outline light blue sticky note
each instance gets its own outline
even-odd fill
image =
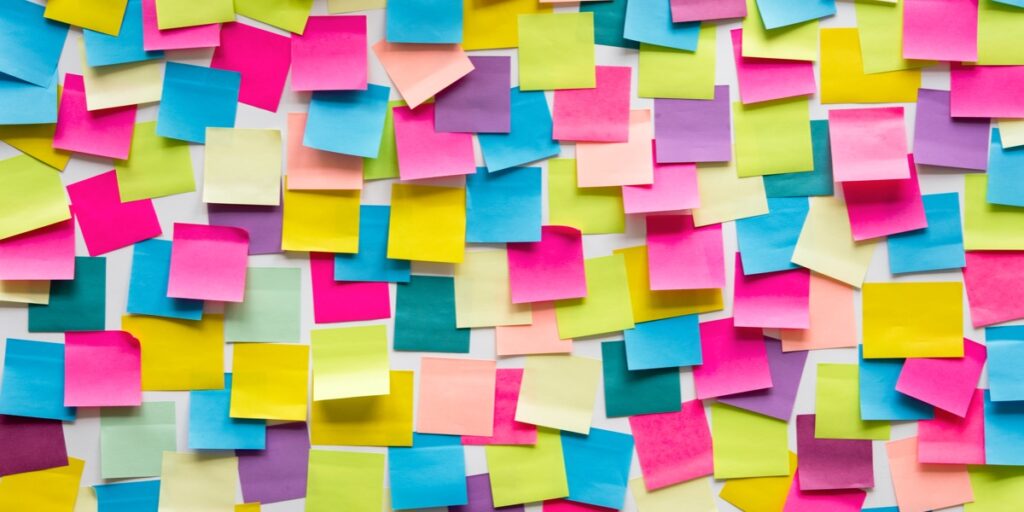
[[[993,0],[996,2],[1017,7],[1024,7],[1024,0]]]
[[[592,12],[594,19],[594,38],[596,44],[601,45],[634,49],[639,49],[639,43],[624,38],[624,28],[627,0],[610,0],[595,2],[580,2],[579,12]]]
[[[158,512],[159,502],[160,480],[149,480],[145,481],[107,484],[93,486],[98,504],[97,512]]]
[[[1024,381],[1021,377],[1020,369],[1024,366],[1024,326],[1013,326],[991,327],[985,329],[986,343],[988,351],[988,375],[991,397],[992,401],[1024,401]]]
[[[812,145],[814,169],[810,172],[800,172],[770,175],[763,177],[767,197],[786,197],[829,196],[834,194],[834,190],[828,120],[811,120]]]
[[[398,260],[386,258],[390,215],[390,207],[385,205],[362,205],[360,209],[359,230],[359,252],[354,254],[335,254],[334,279],[338,281],[401,282],[408,282],[410,278],[410,262],[406,260]]]
[[[36,85],[45,87],[50,85],[55,75],[68,30],[67,24],[44,18],[44,6],[24,0],[7,0],[0,3],[0,72]]]
[[[481,167],[475,174],[467,176],[466,223],[466,241],[472,243],[540,242],[542,217],[541,190],[542,175],[539,167],[512,168],[492,173]]]
[[[636,370],[701,365],[702,361],[701,341],[697,315],[686,315],[653,321],[637,323],[633,329],[624,330],[624,335],[626,350],[627,364],[628,370]]]
[[[390,91],[389,87],[369,83],[367,90],[337,91],[317,91],[313,93],[309,106],[307,122],[302,145],[321,150],[370,158],[377,158],[382,138]]]
[[[164,76],[162,95],[158,115],[156,132],[160,136],[198,143],[205,143],[206,127],[234,127],[237,108],[241,76],[239,72],[167,61]]]
[[[118,35],[114,36],[86,29],[82,30],[88,67],[96,67],[149,60],[163,57],[163,51],[145,51],[143,45],[142,0],[128,0],[121,27]]]
[[[420,43],[435,44],[462,43],[463,11],[463,2],[459,0],[389,0],[386,6],[386,40],[392,43]]]
[[[451,436],[414,433],[412,447],[388,447],[388,466],[392,506],[396,510],[463,505],[468,503],[464,452],[460,436]]]
[[[894,274],[961,268],[965,266],[965,262],[959,200],[958,194],[954,193],[930,194],[922,197],[928,226],[923,229],[891,235],[887,238],[890,271]]]
[[[908,421],[934,418],[934,410],[932,406],[896,391],[896,384],[904,363],[904,359],[864,359],[863,348],[861,345],[858,349],[859,355],[859,387],[861,420],[879,420]]]
[[[994,128],[991,135],[988,170],[987,199],[988,203],[1020,207],[1024,206],[1024,147],[1002,148],[1000,129]]]
[[[200,320],[203,312],[203,300],[171,298],[167,296],[168,281],[169,277],[172,241],[151,239],[134,244],[127,305],[127,313],[190,320]]]
[[[770,30],[836,14],[835,0],[757,0],[757,6],[766,29]]]
[[[216,450],[251,449],[262,450],[266,445],[266,420],[230,418],[231,374],[225,374],[225,389],[196,391],[190,392],[188,445],[190,449],[197,450],[203,449]]]
[[[1024,401],[995,402],[991,400],[990,390],[986,390],[984,394],[984,425],[985,463],[989,465],[1012,465],[1017,466],[1024,465]]]
[[[780,271],[797,268],[791,261],[795,247],[808,212],[809,202],[804,196],[793,198],[768,198],[769,214],[736,220],[737,237],[744,275],[749,275]]]
[[[672,23],[671,10],[669,3],[662,0],[628,0],[626,8],[624,23],[624,37],[629,40],[693,52],[697,50],[700,22]]]
[[[516,87],[511,89],[511,128],[509,133],[480,133],[478,137],[485,164],[490,172],[498,171],[559,155],[559,143],[552,139],[552,119],[543,91],[532,91],[524,92]]]
[[[0,395],[0,414],[69,421],[74,421],[76,414],[76,408],[64,406],[64,367],[65,353],[63,344],[7,338],[6,344]]]
[[[58,103],[57,96],[57,80],[55,74],[47,86],[41,86],[20,80],[0,73],[0,125],[39,124],[47,124],[56,123]]]
[[[896,506],[889,507],[885,507],[865,508],[861,512],[899,512],[899,508]]]
[[[592,427],[588,435],[565,432],[561,433],[562,448],[569,491],[568,500],[617,510],[623,507],[628,484],[628,480],[634,444],[633,436],[626,434]]]

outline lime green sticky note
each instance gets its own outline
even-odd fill
[[[387,331],[384,325],[363,326],[313,330],[310,332],[313,358],[313,392],[315,401],[371,396],[388,395],[391,390],[388,351]]]
[[[638,96],[650,98],[696,99],[710,100],[714,98],[715,81],[716,41],[716,24],[702,24],[698,38],[698,46],[696,52],[692,52],[641,43],[639,53]]]
[[[581,188],[577,187],[576,159],[553,159],[548,161],[548,182],[549,224],[571,226],[580,229],[583,234],[623,233],[625,229],[625,218],[621,187],[593,187]]]
[[[996,466],[992,465],[976,466],[968,466],[969,477],[975,500],[964,505],[964,512],[1007,512],[1016,509],[1016,505],[1024,501],[1024,468],[1017,466]]]
[[[1024,208],[987,203],[987,174],[970,174],[964,176],[965,181],[964,208],[964,246],[966,250],[1024,250],[1024,230],[1019,229],[1024,223]]]
[[[568,486],[561,446],[561,436],[559,431],[538,427],[536,445],[488,445],[485,449],[494,507],[501,507],[518,504],[536,502],[568,496]]]
[[[861,421],[859,389],[859,370],[857,364],[822,364],[818,365],[817,374],[815,408],[816,413],[815,436],[819,438],[844,439],[888,440],[890,436],[890,423],[886,421]]]
[[[306,504],[306,512],[330,512],[341,510],[356,512],[379,512],[383,509],[384,491],[384,475],[385,455],[381,453],[370,453],[320,450],[314,449],[309,452]]]
[[[239,14],[268,24],[275,27],[301,35],[304,31],[306,23],[311,11],[313,0],[234,0],[235,11]]]
[[[0,161],[0,240],[69,219],[70,213],[66,196],[58,171],[27,155],[21,155]]]
[[[714,474],[715,479],[779,476],[789,475],[789,453],[787,443],[787,422],[717,402],[711,405],[711,420],[713,444]]]
[[[868,74],[900,70],[921,68],[932,63],[931,61],[913,60],[904,59],[902,55],[903,21],[903,0],[892,3],[860,2],[855,3],[858,30],[862,55],[863,73]]]
[[[1020,35],[1024,28],[1024,9],[994,0],[979,0],[977,43],[978,57],[977,65],[1017,65],[1024,64],[1024,45],[1020,45]]]
[[[235,21],[235,16],[234,0],[156,0],[156,6],[158,27],[160,30]]]
[[[801,97],[747,105],[735,101],[733,108],[735,137],[735,155],[737,162],[737,175],[741,177],[812,171],[814,166],[810,124],[809,98]]]
[[[246,276],[244,302],[225,303],[224,332],[225,340],[229,342],[300,342],[301,294],[301,274],[299,268],[248,268]]]
[[[744,57],[801,60],[818,60],[818,20],[812,20],[771,30],[766,30],[757,6],[755,0],[747,0],[747,14],[742,23],[742,49]]]
[[[559,335],[561,339],[567,339],[609,333],[632,328],[634,323],[624,256],[619,253],[608,256],[589,259],[584,262],[587,287],[587,296],[579,299],[569,299],[557,301],[555,306]]]
[[[520,87],[523,91],[538,90],[592,88],[596,86],[593,12],[580,13],[559,13],[523,14],[518,17],[519,57],[519,75]]]
[[[191,192],[195,192],[195,181],[189,144],[179,140],[162,137],[156,134],[156,121],[135,124],[129,158],[124,161],[114,161],[121,201],[125,202]]]
[[[407,105],[403,100],[389,102],[386,111],[385,123],[382,132],[382,137],[377,158],[363,158],[363,175],[364,181],[399,178],[396,143],[394,130],[393,107]]]

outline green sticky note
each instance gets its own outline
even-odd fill
[[[158,0],[156,4],[158,27],[161,30],[235,21],[235,0]]]
[[[50,225],[70,218],[70,211],[64,189],[58,171],[27,155],[21,155],[0,161],[0,240]]]
[[[713,445],[714,479],[782,476],[789,475],[789,454],[787,442],[787,422],[721,403],[715,402],[711,404],[711,420]]]
[[[299,35],[303,34],[314,0],[234,0],[234,7],[236,12],[241,15]]]
[[[593,12],[579,13],[521,14],[518,18],[519,62],[520,89],[524,91],[537,90],[592,88],[596,86]]]
[[[859,389],[859,369],[857,364],[819,364],[817,372],[815,412],[816,410],[815,436],[819,438],[842,439],[888,440],[890,436],[890,423],[886,421],[861,421]]]
[[[964,206],[964,249],[969,250],[1024,250],[1024,230],[1019,229],[1024,223],[1024,208],[987,203],[987,174],[969,174],[964,176],[965,183]]]
[[[390,394],[390,387],[387,333],[385,325],[371,325],[366,326],[311,330],[311,340],[313,359],[313,379],[314,401],[370,396],[385,395]]]
[[[424,276],[413,275],[408,283],[399,283],[396,288],[397,292],[395,321],[393,338],[395,351],[407,351],[469,353],[470,328],[456,328],[454,281],[452,277]]]
[[[973,493],[973,501],[964,505],[964,512],[1012,512],[1018,510],[1019,504],[1024,501],[1024,467],[1016,466],[996,466],[992,465],[980,466],[968,466],[969,476]]]
[[[196,189],[189,144],[179,140],[162,137],[156,134],[156,121],[135,124],[129,159],[122,161],[114,161],[121,201],[125,202],[191,192]]]
[[[101,475],[103,479],[118,478],[160,477],[163,451],[177,451],[176,435],[175,402],[144,402],[140,407],[102,408],[100,422],[100,453]]]
[[[564,463],[560,433],[556,430],[540,427],[537,432],[536,445],[487,445],[485,449],[494,508],[518,504],[544,501],[568,496],[568,486]]]
[[[919,68],[932,64],[932,61],[912,60],[904,59],[902,55],[903,23],[903,5],[902,0],[893,3],[855,2],[858,31],[862,53],[863,71],[868,74]]]
[[[979,0],[977,43],[978,56],[977,65],[1015,65],[1024,64],[1024,45],[1020,45],[1020,35],[1024,28],[1024,9],[994,0]]]
[[[681,411],[681,391],[678,367],[673,367],[630,371],[627,366],[625,343],[621,341],[602,342],[602,356],[604,383],[605,409],[607,417],[620,417],[643,414]]]
[[[618,254],[590,259],[584,261],[587,286],[587,297],[556,301],[555,308],[560,339],[567,339],[609,333],[634,328],[634,323],[624,256]]]
[[[393,107],[406,105],[405,101],[393,101],[388,103],[381,141],[377,158],[363,158],[363,173],[364,181],[395,178],[399,178],[396,143],[394,130]]]
[[[243,302],[225,303],[225,340],[229,342],[300,342],[301,296],[301,274],[299,268],[248,268],[246,276],[245,293]]]
[[[549,224],[571,226],[580,229],[583,234],[623,233],[625,229],[625,218],[621,187],[593,187],[581,188],[577,187],[576,159],[550,159],[548,163],[548,184]]]
[[[710,100],[714,98],[715,87],[716,35],[717,24],[702,24],[699,33],[697,51],[693,52],[641,43],[639,53],[638,97],[651,98],[696,99]]]
[[[55,280],[51,282],[49,304],[28,304],[28,332],[96,331],[105,330],[105,305],[106,259],[102,257],[75,257],[75,275],[73,280]]]
[[[332,512],[340,510],[356,512],[380,512],[383,508],[385,455],[380,453],[371,453],[319,450],[315,449],[309,451],[306,503],[306,512]]]
[[[735,139],[734,147],[738,176],[742,178],[755,176],[799,172],[810,172],[815,168],[811,132],[809,98],[803,97],[746,105],[735,101],[733,108]]]
[[[755,0],[747,0],[747,14],[742,23],[742,41],[743,57],[801,60],[818,60],[818,20],[812,20],[771,30],[766,30]]]

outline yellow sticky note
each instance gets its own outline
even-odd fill
[[[224,364],[223,360],[224,340],[222,315],[205,315],[199,322],[158,317],[126,315],[122,317],[122,330],[129,332],[140,341],[142,349],[142,390],[147,391],[172,391],[202,389],[222,389],[224,385]]]
[[[285,188],[283,194],[282,246],[285,251],[309,251],[339,253],[358,253],[361,190],[298,190]]]
[[[462,46],[466,50],[513,48],[518,46],[518,15],[548,13],[552,12],[552,6],[541,4],[535,0],[463,0],[463,37]]]
[[[50,281],[0,281],[0,302],[6,302],[36,304],[49,304],[49,299]]]
[[[962,282],[899,282],[895,283],[865,283],[862,291],[863,337],[863,355],[867,358],[963,357],[963,313]]]
[[[313,358],[313,384],[315,401],[379,395],[384,395],[390,393],[387,331],[385,325],[369,325],[328,329],[315,329],[310,332]]]
[[[642,478],[633,479],[629,481],[629,487],[636,502],[637,512],[680,512],[680,504],[685,504],[685,511],[690,512],[718,512],[712,490],[712,479],[708,477],[701,477],[651,491],[647,491]]]
[[[233,372],[230,404],[230,416],[236,418],[248,418],[305,421],[307,412],[309,361],[309,346],[287,344],[234,344]]]
[[[754,0],[747,0],[747,14],[742,23],[742,49],[744,57],[799,60],[813,61],[818,59],[818,21],[814,20],[766,31],[757,6]]]
[[[114,36],[118,36],[127,5],[127,0],[47,0],[44,17],[50,19],[79,27]]]
[[[195,191],[195,182],[189,143],[182,141],[162,137],[156,134],[156,121],[135,124],[133,133],[130,154],[128,160],[115,162],[115,167],[121,201],[125,202],[191,192]]]
[[[386,0],[328,0],[327,7],[329,13],[333,14],[342,13],[346,13],[369,10],[382,9],[386,8]]]
[[[235,21],[234,0],[156,0],[156,6],[158,25],[160,30]]]
[[[462,261],[464,256],[466,219],[465,210],[465,189],[461,187],[446,187],[404,184],[394,184],[392,188],[392,200],[387,254],[387,258],[447,263],[457,263]]]
[[[669,290],[651,291],[649,284],[649,272],[646,246],[629,247],[612,251],[623,256],[625,262],[634,322],[644,322],[691,314],[723,310],[722,289]]]
[[[518,16],[519,60],[519,82],[522,90],[542,90],[592,88],[596,86],[594,28],[593,13],[569,13],[522,14]]]
[[[59,172],[26,155],[21,155],[0,161],[0,240],[56,223],[70,218],[70,210]]]
[[[735,153],[738,177],[746,177],[775,174],[813,171],[814,165],[811,137],[809,99],[802,97],[745,105],[741,102],[735,102],[733,109],[735,137]]]
[[[821,29],[821,44],[820,87],[822,103],[893,103],[916,102],[918,89],[921,83],[921,73],[919,69],[869,74],[864,73],[858,29],[854,28]]]
[[[466,252],[463,262],[455,266],[454,277],[456,328],[490,327],[510,325],[528,325],[532,323],[532,309],[530,304],[512,304],[511,299],[507,253],[505,249]]]
[[[73,512],[98,512],[98,502],[94,491],[92,487],[81,487],[79,491]]]
[[[0,479],[0,510],[15,512],[68,512],[76,506],[76,499],[79,493],[81,476],[84,468],[85,461],[68,456],[68,465],[44,470],[7,475]]]
[[[305,27],[313,5],[313,0],[234,0],[234,10],[238,14],[299,35],[303,34]]]
[[[390,371],[390,393],[385,395],[313,402],[311,414],[311,440],[314,445],[385,446],[411,446],[413,427],[413,371]]]
[[[515,421],[584,434],[589,433],[601,372],[601,362],[593,359],[568,355],[539,355],[527,357],[515,417]]]
[[[90,67],[83,64],[83,78],[86,91],[86,101],[88,110],[92,111],[130,105],[135,105],[160,101],[162,93],[164,61],[160,59],[98,67]]]
[[[493,506],[499,507],[540,501],[568,496],[569,492],[562,451],[561,434],[554,430],[539,427],[535,445],[490,445],[485,447],[487,465],[489,472]]]
[[[987,174],[969,174],[964,176],[964,246],[966,250],[1024,250],[1024,231],[1019,228],[1024,222],[1024,209],[1010,206],[992,204],[987,202]]]
[[[890,435],[890,425],[888,421],[878,421],[862,420],[860,412],[859,377],[859,369],[857,364],[823,364],[818,364],[815,400],[816,419],[815,424],[815,437],[830,439],[851,439],[888,440]]]
[[[789,473],[785,476],[763,477],[740,479],[733,479],[726,481],[718,496],[745,512],[781,512],[785,504],[797,466],[797,457],[795,453],[789,452]]]
[[[639,51],[638,96],[652,98],[697,99],[709,100],[714,98],[717,24],[702,24],[699,32],[697,50],[693,52],[641,43]]]
[[[861,286],[878,241],[854,242],[847,212],[845,202],[833,196],[810,197],[809,209],[791,259],[792,262],[858,288]]]
[[[384,501],[384,485],[385,455],[381,453],[366,453],[343,451],[330,451],[313,449],[309,454],[306,501],[306,512],[328,512],[341,510],[357,512],[381,512]]]
[[[974,496],[974,501],[964,505],[964,512],[1011,512],[1014,508],[1014,504],[1019,503],[1024,499],[1024,467],[1017,466],[976,465],[967,467]]]
[[[238,485],[238,457],[204,453],[183,453],[164,451],[161,470],[159,510],[171,512],[217,512],[234,510],[235,490]]]
[[[732,162],[698,164],[697,171],[698,189],[701,207],[692,209],[694,224],[698,227],[766,214],[769,210],[762,176],[740,177]]]
[[[1024,10],[1016,6],[994,0],[979,0],[977,41],[978,49],[978,65],[1024,65],[1024,45],[1020,45],[1020,35],[1024,27]]]
[[[1011,148],[1024,145],[1024,119],[998,119],[998,126],[1001,137],[1001,143],[1003,148]],[[1,134],[0,139],[4,139]]]
[[[609,256],[589,259],[584,261],[587,287],[587,296],[582,298],[557,301],[555,306],[559,336],[561,340],[609,333],[633,328],[634,324],[625,259],[620,253]]]
[[[863,72],[869,74],[919,68],[932,64],[932,61],[912,60],[904,59],[902,55],[903,21],[903,0],[891,3],[860,1],[855,3],[859,40],[862,51]]]
[[[282,148],[280,131],[275,129],[208,128],[206,134],[203,201],[207,203],[275,206],[281,203],[281,188]]]
[[[789,473],[789,459],[787,443],[787,422],[714,401],[711,405],[711,420],[713,443],[714,473],[715,479],[784,476]]]
[[[248,503],[246,504],[235,504],[235,512],[261,512],[261,503]]]
[[[52,147],[56,124],[37,124],[35,125],[0,125],[0,140],[20,151],[59,171],[63,171],[71,157],[71,152],[56,149]]]
[[[576,159],[557,159],[548,160],[548,184],[549,224],[571,226],[580,229],[583,234],[623,233],[625,229],[625,218],[621,187],[601,187],[581,188],[577,187]]]

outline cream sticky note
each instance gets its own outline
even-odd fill
[[[518,325],[529,325],[532,321],[530,304],[513,304],[511,300],[508,257],[504,249],[497,250],[467,251],[462,263],[456,264],[454,273],[456,328],[487,327]]]
[[[233,512],[235,503],[235,490],[238,485],[238,457],[215,454],[164,452],[162,463],[159,508],[171,512],[184,511],[223,512]]]
[[[810,197],[809,211],[794,250],[792,262],[809,269],[858,288],[863,282],[877,242],[872,241],[854,242],[845,203],[840,199],[833,196]]]
[[[698,188],[701,206],[692,210],[694,225],[700,227],[769,213],[764,183],[762,176],[739,177],[732,161],[727,163],[706,163],[698,164],[697,172]]]
[[[565,355],[541,355],[527,357],[515,418],[516,421],[585,434],[589,433],[601,371],[601,362],[593,359]]]
[[[420,360],[419,393],[416,432],[454,435],[489,436],[493,435],[495,401],[496,363],[492,360],[461,359],[425,357]]]
[[[203,201],[207,203],[253,205],[280,205],[281,186],[282,150],[280,131],[273,129],[208,128],[206,134]]]

